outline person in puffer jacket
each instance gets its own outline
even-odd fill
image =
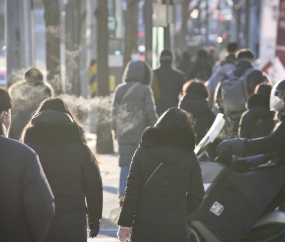
[[[243,138],[252,139],[264,137],[269,136],[275,126],[276,122],[274,119],[275,117],[275,111],[270,111],[269,104],[270,98],[270,94],[272,87],[270,84],[264,83],[257,86],[255,90],[255,94],[249,97],[247,104],[247,111],[243,113],[240,122],[239,133],[239,137]]]
[[[117,138],[119,146],[119,166],[121,167],[120,176],[119,191],[120,203],[122,204],[125,192],[126,181],[129,171],[130,164],[135,151],[137,148],[142,134],[146,127],[154,125],[157,120],[156,108],[152,91],[150,87],[152,78],[152,70],[146,62],[142,61],[130,61],[125,70],[123,78],[123,83],[118,86],[115,91],[112,103],[111,122],[112,129],[114,132]]]
[[[154,127],[147,128],[143,133],[140,145],[133,158],[127,183],[126,195],[119,219],[118,224],[120,227],[118,233],[119,241],[123,241],[130,236],[129,232],[132,226],[131,238],[131,242],[189,242],[189,235],[187,221],[187,216],[199,208],[204,196],[204,190],[200,165],[194,152],[195,144],[195,134],[191,126],[189,114],[183,110],[176,108],[171,108],[162,115]]]
[[[191,80],[184,84],[183,91],[184,95],[178,107],[192,114],[194,119],[194,129],[197,135],[197,142],[198,144],[206,134],[212,125],[214,121],[216,116],[211,110],[209,106],[208,99],[210,95],[209,91],[205,85],[201,81],[195,80]]]

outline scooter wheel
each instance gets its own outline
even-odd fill
[[[198,232],[196,232],[193,228],[189,227],[188,226],[189,232],[189,242],[202,242],[202,240],[201,240],[199,235]]]

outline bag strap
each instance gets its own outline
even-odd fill
[[[159,165],[151,175],[146,182],[144,186],[143,191],[144,192],[146,186],[149,181],[160,167],[163,163],[162,161]]]
[[[137,82],[130,87],[128,89],[122,98],[120,102],[120,106],[123,102],[130,94],[130,93],[141,83]]]
[[[247,69],[243,75],[242,74],[241,78],[245,78],[245,79],[254,71],[256,70],[254,68],[250,68],[248,69]]]

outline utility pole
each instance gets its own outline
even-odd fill
[[[114,152],[112,135],[109,120],[110,115],[110,111],[108,107],[108,102],[110,105],[109,80],[108,53],[109,53],[109,42],[108,19],[108,1],[97,0],[97,8],[95,11],[95,15],[97,18],[97,39],[98,73],[98,86],[98,94],[101,98],[98,104],[97,113],[97,139],[96,146],[97,152],[101,154],[112,153]]]
[[[127,14],[126,25],[125,44],[124,64],[125,68],[127,64],[130,60],[131,62],[131,57],[134,52],[137,51],[137,44],[138,40],[137,36],[138,32],[138,1],[136,0],[127,0]]]
[[[7,40],[7,75],[6,73],[7,79],[7,88],[11,85],[21,77],[21,40],[20,27],[19,0],[6,0],[6,14],[7,18],[6,22]]]
[[[250,18],[250,0],[245,1],[246,3],[245,9],[246,13],[246,18],[245,22],[246,20],[245,27],[245,34],[246,48],[249,48],[249,40],[250,34],[249,34]]]
[[[206,37],[205,35],[206,39],[206,46],[208,46],[209,40],[208,42],[209,31],[208,27],[209,29],[209,0],[206,0],[206,8],[205,6],[206,10],[206,18],[205,23],[206,33]]]
[[[152,15],[153,11],[152,0],[146,0],[144,6],[144,15],[145,33],[145,42],[146,52],[145,50],[146,56],[146,60],[152,67],[152,29],[153,25],[152,20]]]

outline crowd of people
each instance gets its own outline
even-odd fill
[[[281,81],[273,87],[267,75],[253,67],[254,55],[250,49],[239,49],[237,43],[228,43],[226,56],[222,60],[214,62],[213,51],[198,50],[196,61],[192,63],[188,52],[183,52],[183,61],[174,67],[174,58],[171,50],[163,50],[159,57],[160,67],[154,71],[145,61],[130,61],[124,72],[122,83],[116,89],[112,100],[110,124],[118,143],[120,177],[118,194],[119,203],[122,208],[119,220],[118,238],[124,242],[129,239],[133,242],[188,241],[189,235],[187,220],[188,215],[198,209],[203,200],[204,190],[200,166],[194,150],[213,124],[218,113],[223,113],[227,121],[226,127],[227,137],[235,139],[224,140],[218,145],[217,152],[222,157],[235,155],[242,156],[266,154],[263,159],[278,159],[280,166],[284,158],[284,121],[285,81]],[[54,96],[53,88],[44,80],[42,74],[37,68],[30,68],[25,72],[24,80],[14,84],[7,90],[0,88],[0,185],[0,241],[47,242],[87,242],[87,214],[90,237],[96,237],[99,231],[102,214],[103,194],[102,181],[96,155],[88,146],[85,132],[77,118],[62,99]],[[285,184],[280,190],[279,196],[268,205],[273,208],[285,200],[281,192],[285,191]]]

